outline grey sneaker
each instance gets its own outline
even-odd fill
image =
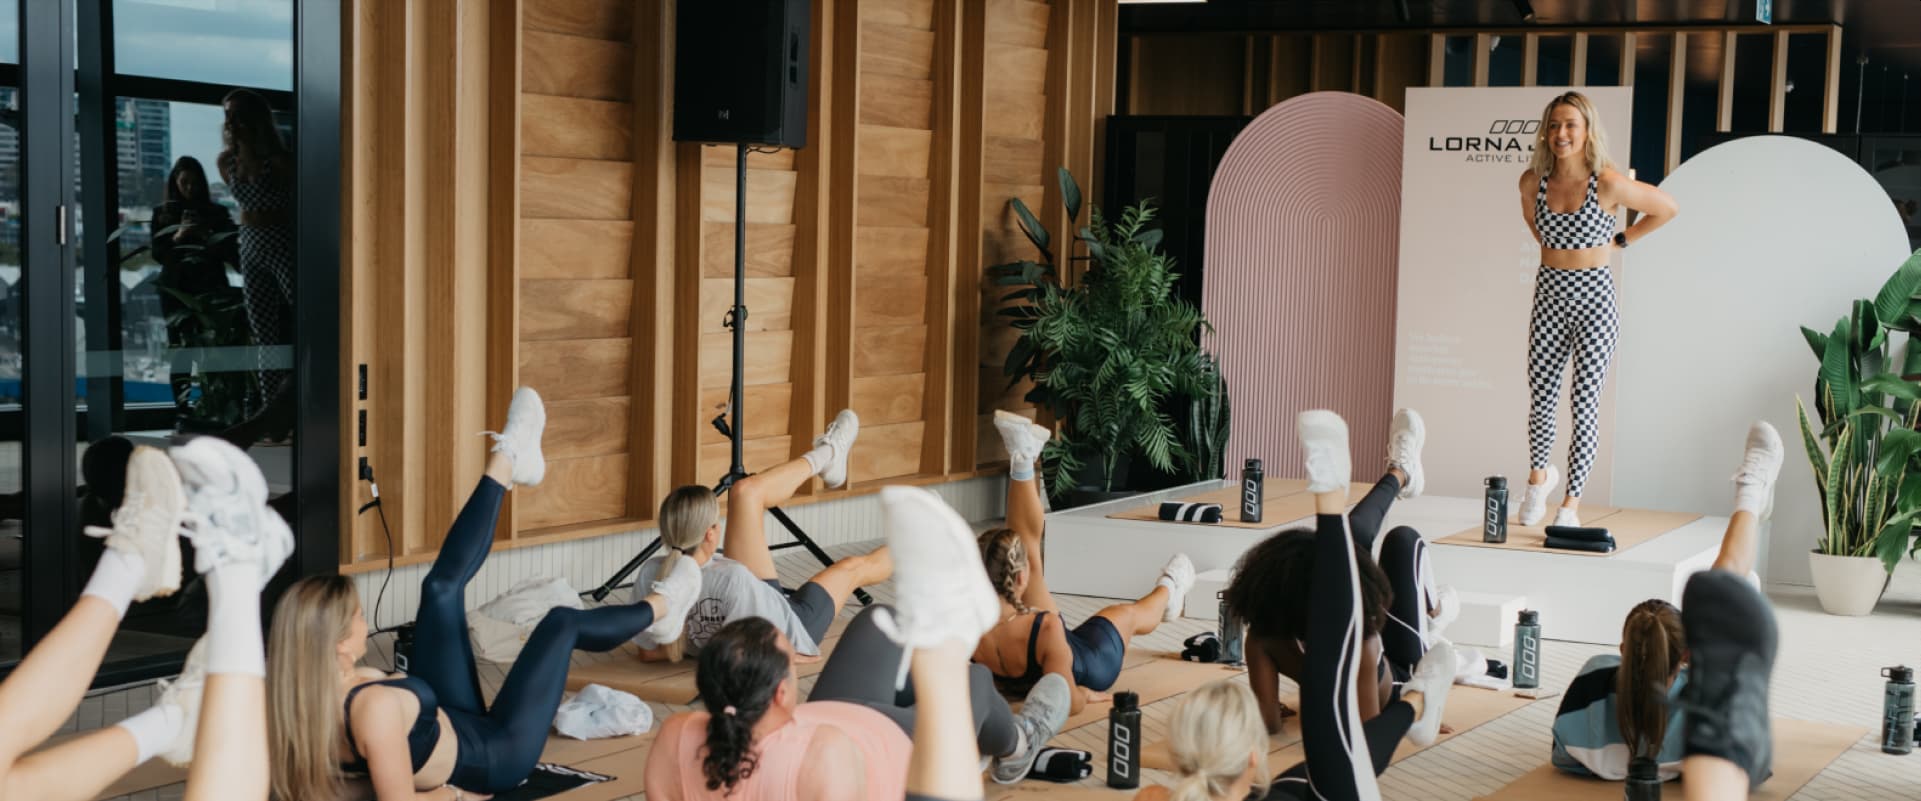
[[[205,667],[206,639],[204,635],[191,650],[180,674],[172,679],[159,680],[160,696],[156,704],[175,706],[179,711],[183,722],[174,740],[157,756],[177,767],[184,767],[190,764],[193,758],[202,693],[206,678]]]
[[[131,596],[136,602],[170,595],[180,587],[182,568],[179,538],[187,504],[180,476],[165,454],[151,447],[139,446],[132,451],[127,465],[123,502],[111,513],[112,527],[88,526],[83,531],[89,536],[105,539],[107,548],[140,555],[146,571]]]
[[[1772,740],[1769,707],[1769,685],[1779,638],[1775,618],[1767,600],[1743,577],[1725,571],[1711,570],[1695,574],[1684,589],[1681,615],[1689,649],[1690,673],[1678,700],[1684,712],[1684,753],[1688,756],[1702,755],[1723,758],[1746,770],[1753,788],[1771,775]]]
[[[1005,785],[1018,783],[1027,777],[1039,755],[1068,718],[1071,705],[1071,688],[1059,674],[1050,673],[1043,676],[1029,692],[1015,721],[1024,738],[1023,748],[1013,754],[993,759],[991,767],[991,778],[997,783]]]

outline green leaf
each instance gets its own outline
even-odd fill
[[[1917,519],[1921,514],[1915,510],[1909,510],[1896,515],[1877,531],[1872,542],[1874,555],[1880,559],[1889,574],[1894,571],[1903,555],[1909,550],[1910,540]]]
[[[1015,213],[1020,227],[1029,240],[1051,261],[1052,255],[1050,248],[1051,238],[1049,234],[1020,198],[1012,198],[1009,202]]]
[[[1863,392],[1882,393],[1909,401],[1921,400],[1921,385],[1889,374],[1879,374],[1861,381],[1860,388]]]
[[[1911,301],[1921,289],[1921,250],[1905,261],[1883,285],[1877,294],[1873,303],[1878,321],[1895,321],[1905,316]]]
[[[1068,170],[1064,168],[1058,168],[1058,177],[1063,203],[1067,211],[1070,225],[1075,223],[1078,219],[1082,202],[1082,196],[1078,185]]]
[[[1824,358],[1828,336],[1803,325],[1800,329],[1818,361]]]
[[[1848,555],[1844,545],[1846,537],[1844,514],[1842,505],[1844,476],[1849,473],[1849,456],[1852,438],[1847,436],[1848,428],[1844,425],[1841,436],[1830,461],[1831,468],[1827,473],[1823,496],[1826,513],[1826,547],[1823,552],[1833,555]]]
[[[1143,249],[1152,250],[1160,245],[1164,237],[1164,232],[1159,229],[1143,230],[1133,238],[1133,242]]]
[[[1827,410],[1833,419],[1839,419],[1851,413],[1858,404],[1849,349],[1852,339],[1850,335],[1850,318],[1843,317],[1837,323],[1834,333],[1829,337],[1819,373],[1819,379],[1826,387],[1825,398]]]

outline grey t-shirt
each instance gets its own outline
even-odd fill
[[[794,611],[784,594],[740,563],[716,553],[702,569],[702,585],[700,597],[693,606],[685,623],[689,653],[697,653],[727,622],[748,617],[761,617],[771,622],[787,636],[798,655],[819,656],[819,647]],[[665,557],[649,559],[639,570],[634,586],[637,599],[652,584]]]

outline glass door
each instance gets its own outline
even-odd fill
[[[21,178],[23,127],[20,39],[21,34],[19,0],[0,0],[0,287],[0,368],[0,664],[17,661],[24,652],[28,572],[25,560],[22,430],[22,369],[24,365],[21,326],[22,259],[21,236]]]
[[[1921,136],[1872,136],[1864,138],[1862,150],[1863,164],[1887,192],[1907,232],[1911,249],[1921,249]]]

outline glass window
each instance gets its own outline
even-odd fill
[[[293,81],[293,4],[291,0],[113,0],[113,39],[115,68],[120,74],[289,91]]]
[[[0,79],[0,665],[17,661],[25,652],[24,612],[29,590],[24,561],[24,515],[21,434],[23,365],[20,323],[21,260],[19,219],[21,178],[21,110],[16,68]],[[0,61],[19,63],[19,9],[17,0],[0,0]]]

